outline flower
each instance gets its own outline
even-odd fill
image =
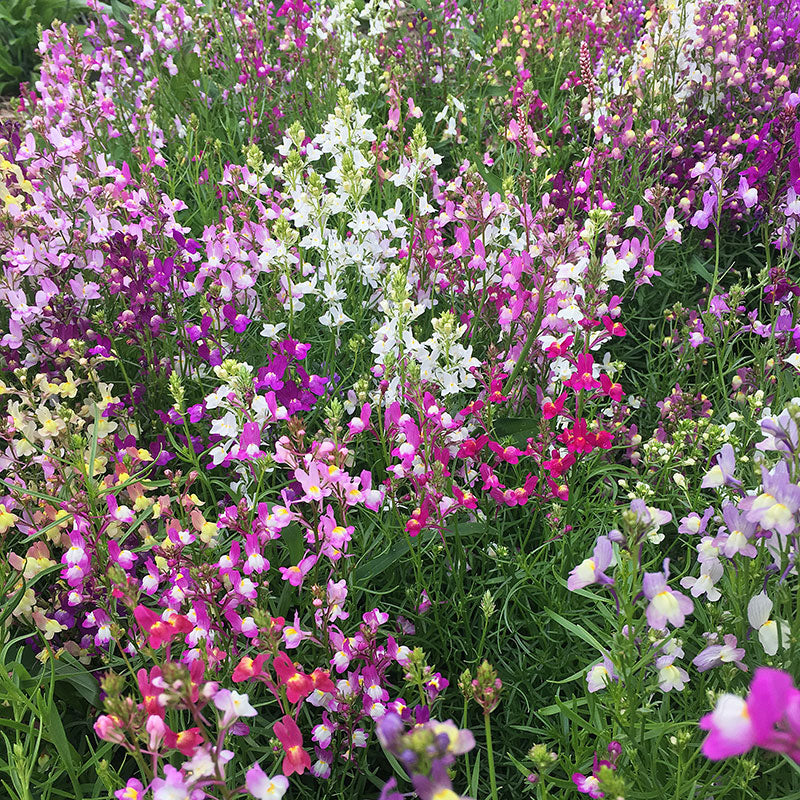
[[[156,612],[140,605],[134,609],[134,616],[140,626],[148,635],[148,643],[151,648],[157,651],[164,643],[169,644],[170,640],[176,635],[189,633],[194,629],[194,625],[187,617],[174,613],[166,620]]]
[[[255,678],[259,678],[265,674],[264,665],[271,655],[267,653],[261,653],[254,659],[248,656],[244,656],[237,665],[232,674],[232,681],[236,683]]]
[[[595,389],[601,386],[600,382],[593,377],[594,359],[592,355],[587,353],[583,353],[578,355],[575,367],[575,372],[564,383],[575,391]]]
[[[269,778],[257,762],[247,771],[245,784],[248,792],[257,800],[280,800],[288,790],[289,782],[285,776],[279,775]]]
[[[791,480],[786,462],[781,460],[771,473],[762,467],[762,493],[755,497],[749,505],[746,516],[749,521],[760,524],[764,528],[788,536],[794,531],[796,524],[794,515],[800,510],[800,487]]]
[[[572,570],[567,582],[568,589],[572,591],[583,588],[593,583],[610,584],[614,581],[606,575],[604,570],[610,566],[614,558],[612,545],[608,536],[602,535],[597,538],[592,558],[587,558]]]
[[[789,645],[790,630],[786,622],[777,623],[769,618],[773,608],[773,603],[765,593],[761,592],[753,597],[748,604],[747,615],[750,626],[757,631],[759,640],[764,650],[767,655],[775,655],[778,650],[779,633],[785,650]]]
[[[659,686],[665,693],[674,689],[682,691],[686,683],[689,679],[689,675],[683,668],[679,667],[672,663],[669,663],[659,668],[658,673]]]
[[[117,800],[143,800],[144,796],[144,786],[140,781],[134,778],[130,778],[127,782],[124,788],[116,791],[114,795]]]
[[[273,665],[278,676],[280,684],[286,688],[288,701],[294,704],[308,696],[314,689],[313,679],[297,668],[285,652],[280,652],[273,661]]]
[[[769,750],[784,753],[800,764],[800,692],[794,686],[791,676],[783,671],[760,666],[756,671],[746,700],[731,694],[723,694],[718,700],[714,711],[701,719],[699,727],[710,732],[702,746],[702,751],[710,760],[718,760],[745,753],[756,745]]]
[[[296,772],[301,775],[311,764],[311,760],[309,755],[303,748],[302,734],[294,720],[289,715],[284,715],[281,720],[274,723],[273,730],[276,736],[280,741],[285,753],[282,765],[282,771],[287,777]]]
[[[586,677],[587,685],[587,689],[591,694],[604,689],[613,681],[619,680],[615,671],[614,666],[608,655],[604,653],[602,662],[597,664],[590,668]]]
[[[744,753],[751,749],[755,743],[755,735],[746,700],[731,694],[722,694],[718,700],[714,711],[701,719],[699,727],[710,732],[702,746],[702,751],[709,759],[717,760]]]
[[[711,644],[703,650],[691,662],[697,667],[698,671],[702,672],[724,663],[732,663],[743,671],[747,671],[747,666],[743,664],[741,660],[745,654],[744,648],[737,647],[737,639],[735,635],[728,634],[723,637],[724,644]]]
[[[665,629],[667,621],[675,627],[682,627],[685,621],[685,616],[691,613],[694,608],[693,601],[682,593],[674,591],[667,585],[668,571],[668,563],[665,559],[664,571],[655,573],[645,573],[643,580],[643,590],[646,598],[650,600],[646,612],[646,616],[650,627],[659,630]]]
[[[733,477],[735,466],[735,456],[733,448],[730,443],[724,443],[718,456],[717,462],[706,474],[701,483],[701,488],[715,488],[723,486],[741,487],[741,482],[737,480]]]
[[[168,764],[164,766],[165,778],[155,778],[149,787],[153,790],[153,800],[190,800],[191,796],[189,787],[181,771]]]
[[[221,689],[215,694],[213,700],[217,709],[223,712],[223,718],[220,724],[223,728],[228,726],[237,719],[241,717],[249,717],[256,716],[258,712],[250,704],[248,695],[225,689]]]

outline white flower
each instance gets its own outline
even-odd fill
[[[769,618],[773,608],[773,603],[763,591],[753,597],[749,602],[747,614],[749,623],[758,633],[759,640],[764,650],[767,655],[774,655],[778,652],[779,633],[784,650],[789,647],[790,628],[784,621],[777,622]]]
[[[268,323],[262,327],[261,336],[270,339],[275,339],[286,327],[286,323],[280,323],[276,324]]]

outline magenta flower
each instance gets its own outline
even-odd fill
[[[595,752],[592,774],[587,776],[576,772],[571,777],[578,791],[588,795],[592,798],[603,798],[604,794],[600,789],[600,783],[598,777],[601,767],[615,768],[611,762],[604,760],[599,760]]]
[[[779,670],[762,667],[756,670],[747,699],[726,693],[720,697],[713,712],[702,718],[699,727],[710,732],[702,746],[703,753],[711,760],[718,760],[745,753],[756,745],[769,750],[784,753],[800,764],[800,692],[794,686],[790,675]]]
[[[664,572],[645,573],[643,581],[643,590],[645,595],[650,601],[646,611],[647,620],[650,627],[659,630],[665,630],[667,621],[675,627],[682,627],[685,621],[685,617],[693,611],[694,605],[692,600],[685,595],[670,588],[667,583],[668,574],[666,559]]]
[[[600,382],[593,377],[594,357],[590,354],[584,353],[577,356],[576,370],[564,384],[568,386],[577,392],[583,389],[588,390],[594,389],[600,387]]]

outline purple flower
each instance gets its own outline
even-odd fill
[[[748,502],[746,517],[749,521],[760,524],[764,529],[774,531],[787,536],[794,531],[796,523],[794,514],[800,509],[800,487],[791,481],[786,463],[782,461],[770,472],[762,467],[762,493]]]
[[[714,540],[714,545],[718,547],[721,553],[731,559],[736,553],[753,559],[757,554],[757,550],[750,540],[756,532],[756,523],[748,521],[745,514],[741,512],[732,504],[728,503],[723,508],[723,517],[727,530],[720,532]]]
[[[735,469],[735,454],[732,446],[729,442],[723,445],[717,459],[717,462],[708,472],[704,477],[701,484],[701,488],[714,488],[725,486],[739,488],[743,484],[733,477]]]
[[[592,557],[585,559],[571,571],[567,584],[569,590],[574,591],[595,583],[602,584],[610,584],[614,581],[603,572],[611,565],[613,558],[613,547],[608,536],[603,535],[597,538]]]
[[[684,625],[686,615],[692,613],[694,606],[693,601],[682,593],[673,590],[667,585],[668,571],[668,560],[665,560],[664,571],[652,573],[645,573],[643,581],[643,590],[646,598],[650,600],[646,612],[649,627],[659,630],[665,629],[667,621],[676,628]]]
[[[706,531],[707,524],[713,513],[713,507],[708,507],[703,513],[702,517],[694,511],[680,520],[680,524],[677,532],[691,535],[702,534]]]
[[[737,647],[737,637],[731,633],[724,636],[724,644],[710,644],[695,657],[692,662],[697,668],[700,673],[725,663],[732,663],[743,671],[747,671],[747,666],[742,663],[745,652],[744,648]]]

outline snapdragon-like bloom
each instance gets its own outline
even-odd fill
[[[714,543],[727,558],[731,558],[735,555],[739,554],[746,557],[753,558],[758,554],[756,548],[750,541],[756,533],[756,523],[748,520],[746,515],[740,511],[732,504],[728,503],[723,508],[723,517],[726,527],[726,531],[715,538]]]
[[[667,563],[663,572],[645,573],[643,580],[643,590],[646,598],[650,601],[646,611],[646,616],[650,627],[659,630],[665,629],[667,621],[675,627],[682,627],[685,621],[685,617],[693,611],[694,607],[693,601],[682,593],[672,590],[667,583],[668,574],[667,569]]]
[[[741,487],[741,482],[734,478],[735,463],[735,454],[731,443],[725,443],[722,447],[717,459],[716,463],[706,474],[701,483],[701,488],[716,488],[724,486],[735,487]]]
[[[281,720],[274,723],[273,730],[276,736],[280,741],[285,753],[282,764],[282,771],[287,777],[295,773],[301,774],[311,766],[311,760],[309,755],[303,748],[302,734],[294,720],[286,714]]]
[[[190,800],[191,796],[191,790],[182,772],[171,765],[167,764],[164,768],[165,778],[155,778],[150,786],[153,792],[153,800]]]
[[[723,644],[710,644],[695,657],[692,662],[697,668],[700,673],[725,663],[732,663],[743,671],[747,671],[747,666],[742,663],[745,653],[744,648],[738,647],[736,635],[728,634],[723,637]]]
[[[226,727],[240,717],[249,717],[256,716],[258,712],[250,704],[248,695],[225,689],[217,691],[214,697],[214,704],[218,710],[223,711],[223,717],[220,723],[222,727]]]
[[[746,700],[732,694],[723,694],[719,699],[714,711],[701,719],[699,727],[710,732],[702,746],[703,753],[711,760],[718,760],[745,753],[755,746],[785,754],[800,764],[800,692],[794,685],[790,675],[782,671],[761,666],[756,671]]]
[[[786,462],[781,460],[771,472],[762,467],[762,492],[752,500],[746,513],[747,520],[757,523],[767,530],[774,531],[787,536],[794,532],[796,525],[795,515],[800,509],[800,486],[792,482]]]
[[[143,800],[145,795],[145,790],[143,785],[138,779],[132,778],[127,781],[125,788],[115,791],[114,797],[118,800]]]
[[[285,652],[280,652],[273,661],[273,665],[278,676],[280,684],[286,688],[289,703],[296,703],[305,698],[314,690],[314,684],[312,678],[297,668]]]
[[[587,689],[591,694],[605,689],[614,681],[618,680],[613,663],[607,654],[604,653],[602,661],[590,668],[586,675]]]
[[[766,654],[775,655],[778,650],[780,637],[784,649],[789,648],[790,629],[784,621],[778,622],[770,618],[773,607],[773,601],[762,591],[753,597],[748,604],[747,615],[749,624],[757,632],[759,640]]]
[[[285,776],[279,775],[269,778],[257,762],[247,771],[245,784],[248,792],[257,800],[280,800],[288,790],[289,782]]]
[[[568,589],[572,591],[583,588],[591,584],[596,583],[603,585],[613,583],[613,579],[607,576],[604,571],[610,566],[613,560],[613,548],[609,536],[601,535],[596,541],[592,557],[585,559],[571,571],[567,584]]]
[[[168,644],[174,636],[191,632],[194,628],[193,623],[185,616],[173,613],[165,620],[159,613],[140,605],[134,609],[134,616],[141,627],[148,635],[148,645],[155,650],[159,649],[164,643]]]

